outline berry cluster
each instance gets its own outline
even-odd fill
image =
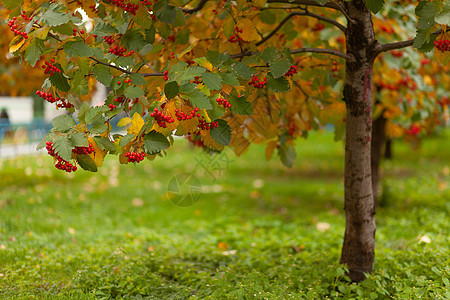
[[[200,138],[196,138],[194,135],[194,137],[190,135],[187,136],[188,141],[192,143],[194,146],[203,147],[201,148],[206,148],[206,147],[203,142],[202,142]],[[199,131],[198,133],[200,133]]]
[[[170,56],[167,58],[170,59],[173,58],[171,59],[175,58],[174,52],[170,52]]]
[[[228,41],[231,43],[242,43],[243,41],[241,37],[240,38],[239,33],[243,33],[243,30],[238,28],[237,25],[235,28],[236,34],[229,37]]]
[[[252,85],[256,88],[263,88],[267,83],[267,79],[265,76],[261,82],[258,77],[255,74],[252,78],[252,80],[247,84],[251,86]]]
[[[33,19],[31,17],[27,17],[26,14],[26,13],[27,12],[23,11],[22,10],[21,15],[25,21],[30,21]]]
[[[178,110],[180,109],[175,109],[175,114],[177,118],[178,121],[182,121],[191,119],[196,117],[200,117],[201,115],[202,114],[198,113],[199,109],[198,108],[194,108],[196,109],[192,110],[190,114],[186,114],[182,111]]]
[[[193,82],[193,83],[198,84],[202,83],[202,80],[199,76],[195,76]]]
[[[49,155],[56,158],[58,162],[55,165],[56,168],[70,173],[70,172],[74,172],[78,169],[77,168],[76,166],[71,164],[70,162],[66,161],[56,154],[55,150],[53,148],[52,142],[48,141],[46,143],[46,148],[48,152]]]
[[[437,40],[435,41],[434,42],[434,47],[443,52],[450,51],[450,40]]]
[[[216,101],[219,105],[224,107],[225,108],[230,108],[233,106],[227,101],[229,100],[220,97],[216,99]]]
[[[124,97],[126,96],[121,95],[123,96],[120,96],[114,99],[114,102],[123,103],[126,98]]]
[[[113,104],[109,104],[109,107],[110,111],[114,110],[116,107],[117,106]]]
[[[174,121],[174,120],[171,116],[167,115],[164,115],[157,107],[156,109],[155,107],[154,112],[151,113],[150,116],[153,117],[160,127],[165,128],[167,127],[166,123],[173,123]]]
[[[291,68],[286,72],[284,76],[288,76],[286,77],[292,76],[298,72],[298,68],[297,65],[293,65],[289,67]]]
[[[51,59],[51,61],[45,61],[45,64],[41,66],[44,70],[44,74],[50,74],[50,76],[52,76],[56,73],[61,73],[61,70],[57,67],[52,64],[56,62],[55,61],[54,59]]]
[[[218,127],[218,122],[213,122],[209,123],[205,120],[204,119],[200,119],[199,121],[198,128],[202,130],[209,130]]]
[[[90,145],[87,147],[75,147],[72,151],[73,153],[78,154],[83,154],[88,155],[94,152],[95,151],[92,144],[88,144]]]
[[[289,126],[288,135],[293,136],[296,131],[296,128],[295,123],[292,123],[290,127]]]
[[[147,6],[150,5],[152,5],[152,2],[150,1],[145,0],[141,0],[140,3]]]
[[[103,38],[104,42],[108,44],[108,45],[112,45],[115,41],[114,37],[112,36],[103,36]]]
[[[123,46],[119,47],[116,45],[109,49],[109,53],[116,54],[114,55],[121,56],[125,56],[123,57],[131,56],[134,52],[134,50],[132,50],[127,53],[127,48],[126,50]]]
[[[406,134],[413,136],[417,136],[420,132],[420,127],[413,124],[411,124],[410,129],[406,130]]]
[[[168,71],[164,71],[164,77],[163,77],[166,82],[168,79]]]
[[[317,23],[312,29],[313,32],[320,31],[324,29],[325,28],[325,24],[321,23]]]
[[[21,35],[23,38],[28,39],[28,36],[26,32],[18,30],[18,25],[16,23],[17,18],[16,17],[12,17],[14,18],[8,22],[8,27],[9,25],[10,29],[14,34],[15,35]]]
[[[111,3],[117,7],[121,8],[125,11],[131,13],[132,15],[136,15],[136,11],[138,10],[139,6],[137,3],[136,5],[134,4],[129,2],[127,3],[126,4],[124,0],[104,0],[104,2],[109,3]]]
[[[128,162],[137,163],[141,162],[145,157],[145,152],[139,152],[141,153],[133,152],[127,152],[124,156],[128,158]]]
[[[73,106],[72,104],[65,99],[63,98],[58,97],[54,97],[51,93],[43,92],[45,91],[38,90],[37,92],[36,90],[36,95],[51,103],[56,103],[56,106],[60,108],[72,108]],[[61,103],[57,103],[55,102],[61,101]]]
[[[332,69],[333,76],[334,78],[338,78],[338,74],[339,70],[338,62],[334,61],[332,64],[333,64]]]
[[[169,41],[174,42],[175,42],[175,36],[173,35],[169,35],[168,38]]]
[[[393,50],[392,52],[391,50],[391,53],[394,57],[399,58],[403,57],[403,52],[401,51],[397,51]]]
[[[78,31],[75,27],[73,30],[73,36],[76,36]],[[84,30],[80,30],[80,32],[79,30],[80,34],[84,34],[85,33]]]

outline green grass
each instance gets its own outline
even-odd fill
[[[419,150],[412,150],[408,145],[398,142],[394,143],[394,159],[383,164],[383,206],[377,210],[377,239],[374,272],[360,285],[345,283],[344,267],[338,264],[345,222],[343,211],[343,143],[334,143],[331,132],[319,132],[297,143],[298,155],[294,169],[285,169],[278,160],[265,161],[264,147],[254,146],[242,157],[237,158],[228,151],[222,158],[230,159],[229,166],[211,176],[195,164],[208,158],[179,139],[166,158],[126,166],[118,165],[116,157],[108,158],[98,174],[81,171],[68,175],[52,167],[50,156],[38,156],[0,160],[0,299],[142,299],[322,299],[326,298],[357,299],[448,299],[450,270],[449,236],[450,186],[450,131],[426,140]],[[182,172],[194,173],[201,182],[203,190],[201,197],[193,206],[183,208],[173,205],[167,197],[167,185],[173,176]],[[321,222],[329,224],[329,230],[318,231]],[[429,243],[419,241],[421,235],[430,238]]]

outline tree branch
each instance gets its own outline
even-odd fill
[[[328,1],[325,5],[321,5],[314,0],[267,0],[267,3],[281,3],[294,4],[312,6],[321,7],[325,7],[337,10],[341,12],[347,19],[349,21],[353,23],[354,23],[354,20],[350,18],[350,17],[345,10],[340,4],[336,2]]]
[[[202,9],[208,0],[201,0],[197,5],[197,6],[191,9],[182,9],[183,12],[187,14],[192,14]]]
[[[317,48],[300,48],[298,49],[290,50],[291,55],[292,54],[305,53],[307,52],[312,53],[320,53],[333,55],[338,56],[347,60],[352,61],[354,60],[352,56],[349,55],[336,50],[331,49]],[[241,58],[247,56],[249,56],[260,53],[258,52],[250,51],[247,51],[239,53],[235,54],[229,56],[233,59],[237,58]]]
[[[255,44],[258,46],[262,44],[272,37],[289,19],[295,16],[306,16],[315,18],[331,24],[335,26],[345,33],[346,31],[346,27],[338,22],[330,18],[324,17],[314,13],[308,12],[310,11],[307,11],[303,12],[293,12],[291,13],[282,20],[276,28],[265,37]]]
[[[415,39],[411,39],[411,40],[404,41],[392,43],[382,44],[378,44],[375,49],[378,56],[382,51],[383,52],[398,49],[400,49],[414,45]],[[431,34],[438,35],[442,33],[442,30],[438,30],[434,32]],[[449,31],[450,31],[450,29],[446,30]]]
[[[164,76],[164,74],[159,72],[153,73],[139,73],[126,70],[121,68],[117,66],[106,63],[103,62],[93,57],[88,57],[92,60],[98,63],[99,64],[107,66],[111,68],[114,68],[124,73],[129,75],[134,74],[139,74],[145,77],[156,76]]]

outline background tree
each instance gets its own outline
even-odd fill
[[[73,1],[7,1],[3,4],[12,11],[8,25],[15,35],[10,45],[10,52],[22,57],[30,66],[39,68],[47,77],[37,95],[72,112],[78,111],[77,121],[69,114],[53,119],[53,129],[40,146],[55,158],[55,167],[70,172],[78,167],[95,172],[107,154],[117,154],[121,163],[138,163],[146,157],[151,160],[171,146],[174,136],[185,136],[194,144],[216,153],[230,145],[238,155],[243,153],[251,143],[267,143],[267,158],[271,157],[276,148],[283,164],[292,166],[295,159],[294,140],[328,123],[334,124],[337,139],[345,135],[345,198],[346,226],[341,262],[349,267],[349,277],[354,281],[363,281],[365,272],[371,272],[374,258],[375,228],[371,168],[372,113],[373,107],[373,78],[381,77],[379,85],[395,72],[386,73],[386,64],[401,76],[389,83],[398,87],[403,78],[405,90],[424,89],[423,99],[413,100],[415,93],[406,98],[416,102],[421,117],[414,122],[421,122],[433,130],[444,110],[434,102],[446,91],[435,87],[442,82],[429,82],[419,86],[420,77],[407,79],[403,69],[416,69],[419,65],[412,54],[409,66],[402,61],[390,66],[391,57],[400,58],[397,49],[413,46],[424,52],[434,49],[438,60],[448,63],[448,45],[449,3],[440,1],[422,1],[416,6],[407,1],[387,5],[380,17],[372,18],[385,5],[383,0],[326,1],[320,0],[199,1],[195,3],[180,1]],[[393,104],[382,94],[374,112],[390,119],[410,120],[408,105],[399,115],[385,113],[398,107],[398,97]],[[102,106],[91,107],[88,95],[97,81],[112,89]],[[118,126],[127,126],[127,135],[111,134],[110,120],[122,111],[128,115],[119,121]],[[408,125],[406,133],[414,137],[418,125],[407,121],[398,124],[390,121],[389,133]],[[375,37],[377,21],[383,33]],[[416,39],[409,35],[418,23]],[[38,63],[44,54],[50,56],[42,63]],[[85,13],[90,19],[82,18],[81,12]],[[383,58],[375,61],[382,54]]]

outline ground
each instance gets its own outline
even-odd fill
[[[118,165],[116,157],[108,158],[99,173],[93,174],[80,170],[73,174],[66,174],[52,167],[50,156],[37,156],[0,160],[0,299],[122,299],[245,299],[322,299],[326,298],[359,299],[450,299],[449,213],[450,209],[450,131],[424,141],[419,150],[413,150],[404,142],[394,142],[394,160],[382,163],[383,197],[377,210],[376,257],[373,273],[360,285],[345,283],[344,268],[338,264],[345,222],[343,211],[343,142],[334,142],[332,133],[323,130],[297,142],[297,161],[293,169],[285,169],[277,159],[265,162],[264,146],[253,146],[243,157],[235,157],[230,151],[207,162],[208,156],[190,148],[184,140],[177,140],[166,158],[128,166]],[[167,187],[173,177],[182,173],[194,174],[202,186],[200,197],[182,207],[175,206],[167,196]]]

